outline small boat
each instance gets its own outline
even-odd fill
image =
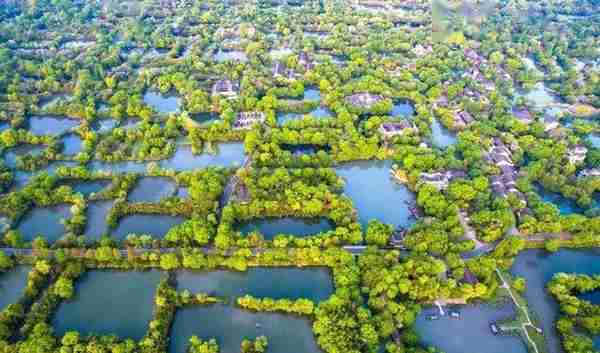
[[[456,311],[451,311],[453,312],[449,312],[449,316],[452,318],[456,319],[460,319],[460,313]]]
[[[256,328],[261,328],[261,324],[259,323],[257,323],[255,324]]]
[[[494,323],[490,323],[490,328],[491,332],[495,335],[499,334],[500,331],[499,330],[496,324]]]
[[[430,315],[426,317],[426,319],[431,321],[438,320],[439,320],[439,316],[435,315]]]

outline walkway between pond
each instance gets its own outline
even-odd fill
[[[523,331],[526,338],[535,350],[535,353],[539,353],[538,347],[535,343],[531,338],[527,330],[527,327],[531,327],[537,331],[541,333],[541,329],[535,326],[531,320],[528,311],[526,307],[521,306],[518,302],[511,289],[510,285],[506,282],[498,268],[495,268],[496,272],[502,282],[502,287],[507,290],[515,305],[519,310],[522,310],[525,315],[527,322],[522,323],[520,329]]]
[[[12,248],[0,248],[1,251],[8,255],[36,256],[45,253],[53,257],[56,250],[50,249],[17,248]],[[128,248],[124,249],[116,249],[121,256],[129,256],[130,252],[137,256],[149,252],[153,252],[157,251],[161,253],[175,253],[182,249],[178,248],[161,248],[157,249],[149,248]],[[354,255],[362,255],[368,247],[364,245],[349,245],[340,247]],[[64,248],[63,250],[68,251],[76,257],[84,257],[86,252],[91,249],[79,248]],[[219,249],[212,247],[201,247],[197,248],[192,248],[192,249],[201,251],[206,254],[223,254]],[[253,255],[259,254],[265,250],[269,250],[271,248],[252,248]],[[225,251],[224,256],[231,256],[238,248]],[[400,249],[400,247],[394,246],[382,248],[388,250]]]

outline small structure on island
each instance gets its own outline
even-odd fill
[[[240,112],[233,126],[233,129],[238,130],[250,129],[254,124],[263,124],[265,121],[265,113],[258,111],[251,111],[249,112]]]
[[[446,170],[448,171],[436,172],[428,173],[424,172],[420,174],[420,183],[434,186],[436,189],[441,190],[446,189],[451,181],[457,178],[466,178],[467,174],[463,171],[459,170]]]
[[[406,134],[414,130],[414,126],[411,121],[406,120],[402,120],[398,122],[389,122],[381,124],[379,131],[384,138],[389,138]]]
[[[580,163],[584,161],[587,155],[588,150],[586,146],[582,144],[578,144],[569,148],[567,152],[567,158],[570,164],[576,164]]]
[[[348,104],[365,109],[370,109],[374,107],[378,103],[385,99],[383,95],[369,93],[367,92],[362,92],[360,93],[356,93],[346,97],[345,100]]]
[[[212,96],[224,96],[228,98],[233,98],[237,96],[239,91],[239,83],[226,79],[217,81],[213,86],[212,91]]]
[[[494,137],[492,140],[492,145],[485,157],[488,162],[496,167],[500,170],[500,174],[492,175],[490,178],[491,187],[494,194],[499,197],[504,198],[508,197],[509,194],[513,194],[520,200],[523,205],[526,205],[526,198],[524,194],[517,189],[516,184],[518,172],[512,160],[512,152],[499,137]]]

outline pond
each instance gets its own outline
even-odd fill
[[[309,320],[301,317],[274,313],[256,313],[238,309],[229,305],[212,305],[201,307],[188,307],[177,311],[171,330],[171,338],[169,348],[169,353],[186,353],[190,337],[195,335],[204,340],[215,338],[220,348],[219,353],[239,353],[242,339],[253,339],[264,334],[268,339],[267,353],[287,353],[291,352],[318,353],[322,352],[317,345],[312,332],[312,325]]]
[[[221,143],[217,145],[217,150],[215,154],[208,153],[204,153],[196,155],[192,153],[191,146],[187,145],[179,146],[174,155],[168,159],[160,162],[161,167],[169,169],[180,170],[186,170],[209,167],[210,166],[219,166],[224,167],[239,166],[243,164],[245,157],[243,143],[233,142],[231,143]]]
[[[89,166],[90,170],[97,171],[104,171],[109,172],[114,174],[123,173],[142,173],[146,171],[147,167],[147,163],[143,162],[127,161],[113,163],[95,160],[91,162],[90,161]]]
[[[153,108],[153,109],[160,114],[164,114],[175,113],[180,111],[180,98],[172,94],[165,96],[158,92],[149,91],[144,94],[143,99],[145,103]]]
[[[94,333],[103,335],[114,334],[122,338],[140,339],[145,335],[149,323],[152,318],[155,292],[162,274],[158,271],[149,271],[145,272],[133,271],[124,272],[112,271],[93,270],[87,272],[76,282],[74,298],[70,301],[61,303],[54,317],[53,324],[57,335],[62,336],[70,330],[77,330],[83,335]]]
[[[63,184],[71,186],[72,190],[76,193],[81,193],[85,197],[87,197],[94,193],[96,193],[102,190],[111,184],[111,180],[105,179],[100,180],[90,180],[92,181],[78,180],[68,181]]]
[[[11,127],[10,123],[6,121],[0,121],[0,132],[4,131],[5,130],[6,130]]]
[[[282,150],[291,152],[293,156],[310,155],[315,154],[321,151],[329,152],[331,148],[327,145],[301,144],[281,144],[280,146]]]
[[[4,158],[7,166],[14,169],[17,163],[17,159],[19,156],[32,155],[36,156],[42,153],[46,148],[46,146],[41,145],[21,144],[17,146],[6,150]]]
[[[193,115],[192,119],[201,125],[209,125],[213,123],[218,122],[220,119],[219,114],[206,112],[205,113],[201,113]]]
[[[186,187],[179,187],[177,190],[176,195],[177,197],[182,198],[189,198],[189,189]]]
[[[276,59],[281,59],[288,56],[293,54],[293,50],[289,48],[282,48],[278,49],[271,49],[269,52],[270,57]]]
[[[266,240],[273,240],[278,234],[292,235],[298,237],[303,237],[315,235],[321,232],[326,232],[332,230],[332,226],[328,220],[323,218],[314,219],[306,218],[301,218],[285,217],[283,218],[255,219],[244,223],[239,227],[239,231],[243,234],[246,235],[254,231],[260,232]]]
[[[277,119],[279,123],[279,125],[281,125],[287,122],[295,120],[298,120],[304,117],[304,114],[298,113],[288,112],[290,113],[278,113],[277,115]]]
[[[107,221],[107,217],[114,203],[111,199],[108,201],[93,201],[88,204],[86,212],[86,221],[85,234],[88,240],[93,241],[98,241],[104,235],[109,233]]]
[[[128,234],[145,235],[149,235],[155,238],[162,238],[173,227],[185,221],[184,217],[155,214],[135,214],[122,217],[118,222],[117,227],[110,233],[119,240],[125,240]]]
[[[18,224],[18,230],[25,241],[31,241],[39,235],[42,235],[50,244],[61,238],[65,233],[65,227],[63,223],[63,219],[68,219],[71,214],[69,205],[64,204],[50,207],[34,208],[27,213]]]
[[[64,93],[55,93],[57,94],[52,94],[48,96],[40,98],[39,103],[40,109],[46,109],[51,107],[55,105],[60,102],[66,102],[71,101],[72,97]]]
[[[321,100],[321,96],[320,91],[319,89],[312,88],[308,88],[304,90],[303,100],[310,100],[319,101]]]
[[[31,266],[16,266],[4,272],[0,272],[0,310],[3,310],[7,305],[16,303],[24,294],[27,283],[28,274],[31,269]]]
[[[206,272],[184,271],[177,271],[177,289],[181,291],[187,289],[193,293],[204,292],[213,295],[229,298],[236,298],[247,294],[257,297],[270,297],[276,299],[295,299],[304,298],[319,302],[328,298],[333,292],[333,285],[330,271],[323,267],[311,267],[307,268],[285,267],[272,268],[262,267],[253,267],[244,272],[227,271],[223,270]]]
[[[522,61],[524,65],[527,69],[535,72],[539,74],[541,73],[534,61],[531,57],[524,57],[523,56]]]
[[[588,138],[593,148],[600,148],[600,134],[594,133],[593,133],[589,135]]]
[[[433,346],[447,353],[455,353],[472,352],[474,346],[478,352],[493,353],[527,353],[527,348],[519,336],[508,336],[494,335],[489,328],[489,323],[514,316],[514,309],[513,305],[508,303],[501,307],[495,307],[483,304],[463,306],[457,309],[461,315],[460,319],[455,319],[446,315],[436,320],[428,320],[427,316],[440,314],[437,308],[426,308],[416,319],[416,329],[424,346]]]
[[[165,177],[142,177],[137,180],[135,185],[128,195],[128,202],[157,202],[164,198],[173,196],[177,190],[177,185],[173,179]]]
[[[550,203],[554,205],[558,208],[561,215],[569,215],[575,213],[583,214],[584,210],[578,206],[576,202],[563,196],[563,195],[557,192],[553,192],[548,190],[539,185],[536,186],[537,192],[543,201]]]
[[[124,130],[128,130],[137,128],[141,123],[141,121],[136,119],[125,119],[118,127]]]
[[[436,119],[434,119],[431,125],[432,133],[432,141],[435,146],[439,148],[444,149],[448,147],[457,143],[457,138],[456,134],[445,127]]]
[[[318,119],[324,118],[328,118],[333,117],[333,115],[331,111],[327,108],[322,106],[320,106],[310,112],[309,115],[315,118],[320,118]]]
[[[82,143],[82,139],[78,135],[74,134],[67,134],[62,138],[63,148],[62,152],[64,155],[71,156],[76,154],[82,151],[83,146]]]
[[[115,128],[118,124],[118,121],[114,119],[104,119],[96,121],[93,125],[92,124],[94,130],[99,133],[105,133],[110,131]]]
[[[513,274],[525,278],[527,283],[527,287],[525,295],[530,307],[540,319],[542,328],[547,338],[550,353],[561,353],[560,340],[554,326],[559,310],[557,303],[546,290],[546,286],[555,274],[560,272],[591,275],[600,274],[600,250],[572,250],[564,249],[552,254],[542,250],[527,250],[520,253],[517,257],[512,268]]]
[[[229,304],[200,307],[188,307],[177,311],[173,325],[169,353],[185,353],[190,336],[196,335],[203,339],[216,338],[222,353],[239,353],[241,341],[245,338],[252,339],[261,335],[268,336],[268,352],[273,353],[300,352],[305,353],[321,353],[314,339],[310,321],[297,316],[272,313],[256,313],[235,308],[233,304],[234,298],[248,294],[258,297],[271,297],[277,299],[287,298],[291,299],[306,298],[318,302],[325,300],[334,292],[330,272],[323,268],[252,268],[245,272],[216,271],[210,272],[201,272],[181,271],[177,273],[178,290],[188,289],[193,293],[204,292],[214,295],[230,298]]]
[[[29,131],[33,134],[38,136],[43,135],[58,135],[63,133],[79,125],[79,121],[75,119],[70,119],[65,117],[47,116],[31,116],[29,119]]]
[[[62,166],[69,167],[73,167],[77,165],[77,163],[72,161],[61,161],[57,162],[54,162],[42,169],[35,172],[15,171],[14,176],[13,184],[16,189],[20,189],[28,183],[31,178],[43,172],[45,172],[51,175],[55,174],[57,168]]]
[[[415,111],[413,105],[408,102],[400,102],[394,104],[390,113],[391,116],[395,117],[399,117],[408,118],[413,116]]]
[[[219,50],[214,56],[215,61],[219,62],[220,63],[228,61],[233,61],[244,62],[248,61],[248,57],[247,56],[243,51],[235,50],[227,51],[229,50]]]
[[[533,106],[537,109],[543,109],[553,104],[558,103],[557,99],[554,94],[550,92],[546,85],[542,82],[538,82],[532,90],[524,94],[524,96],[528,101],[532,102]]]
[[[360,222],[365,230],[369,220],[374,219],[397,226],[408,226],[414,222],[408,205],[415,202],[415,195],[403,185],[396,183],[390,175],[392,162],[365,161],[345,164],[336,168],[336,173],[345,179],[344,193],[353,200],[354,206],[358,210]]]

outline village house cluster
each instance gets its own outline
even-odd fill
[[[380,134],[385,138],[390,138],[406,134],[409,132],[414,131],[415,127],[411,121],[407,120],[402,120],[397,122],[390,122],[382,123],[379,129]]]
[[[587,155],[588,150],[586,146],[582,144],[577,144],[570,147],[567,152],[567,158],[570,164],[577,164],[582,163],[585,159]]]
[[[467,178],[468,176],[466,172],[460,170],[450,169],[452,170],[441,171],[429,173],[422,172],[419,179],[421,183],[434,186],[437,190],[442,190],[446,189],[451,181],[458,178]]]
[[[454,120],[453,123],[455,128],[459,129],[463,129],[467,127],[469,125],[474,122],[474,119],[472,115],[468,112],[464,110],[457,110],[453,116]]]
[[[274,78],[282,78],[290,80],[294,80],[296,79],[296,75],[293,69],[288,68],[286,64],[280,61],[275,61],[274,64],[272,73]]]
[[[526,204],[526,197],[516,187],[516,182],[518,175],[518,171],[513,162],[512,157],[512,152],[499,137],[494,137],[492,140],[492,145],[486,155],[486,160],[492,165],[498,167],[500,173],[496,175],[491,176],[490,180],[493,192],[499,197],[506,198],[509,194],[513,194],[525,204]]]
[[[212,96],[224,96],[228,98],[234,98],[238,96],[239,90],[239,83],[226,79],[217,81],[213,86],[212,91]]]
[[[236,130],[240,130],[249,129],[255,124],[261,124],[265,122],[265,113],[258,111],[251,111],[247,112],[240,112],[238,115],[233,127]]]

